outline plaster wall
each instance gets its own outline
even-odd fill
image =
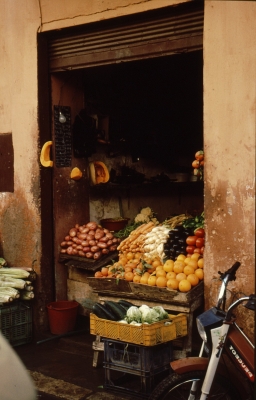
[[[230,285],[230,291],[241,292],[248,295],[255,292],[255,140],[255,129],[256,117],[255,113],[256,97],[255,89],[256,55],[256,3],[248,1],[206,1],[205,6],[204,39],[204,142],[206,158],[205,177],[205,207],[206,231],[205,272],[205,292],[206,308],[216,297],[216,282],[213,278],[217,277],[217,273],[232,265],[237,260],[242,264],[237,274],[237,280]],[[253,332],[254,314],[246,311],[247,328]]]
[[[39,0],[41,12],[41,24],[40,31],[42,32],[50,30],[63,28],[69,26],[74,26],[82,24],[118,17],[160,8],[178,4],[185,3],[192,0],[102,0],[85,0],[82,2],[79,0],[74,0],[71,2],[68,0],[54,0],[54,3],[50,0]]]
[[[0,134],[11,133],[14,150],[14,193],[0,193],[0,221],[1,243],[3,249],[4,257],[8,260],[10,265],[16,265],[33,266],[39,273],[40,249],[40,223],[39,198],[40,194],[38,177],[39,171],[37,148],[38,129],[37,120],[37,54],[36,35],[40,20],[38,3],[29,1],[12,2],[0,0],[0,49],[1,53],[0,62],[1,77],[0,82]]]

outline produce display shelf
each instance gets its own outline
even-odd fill
[[[178,291],[167,288],[161,288],[154,286],[150,286],[145,284],[129,282],[122,279],[118,281],[114,278],[102,278],[88,277],[88,283],[96,293],[108,295],[116,296],[121,297],[128,297],[137,299],[157,301],[158,302],[169,302],[173,304],[177,304],[181,305],[188,306],[197,298],[203,294],[204,290],[204,285],[203,280],[196,286],[187,293],[183,293]]]
[[[88,259],[85,257],[73,256],[65,254],[60,254],[59,257],[59,262],[64,262],[65,265],[69,267],[74,267],[86,270],[89,270],[94,272],[98,270],[109,263],[113,262],[111,261],[117,259],[118,255],[117,251],[113,252],[110,253],[110,254],[103,256],[98,260]]]
[[[27,343],[31,342],[32,338],[32,310],[31,305],[26,302],[22,302],[16,299],[13,303],[9,304],[4,304],[0,305],[0,330],[5,338],[9,341],[12,346],[16,346]]]
[[[187,316],[184,314],[173,315],[169,314],[169,318],[152,324],[142,324],[138,326],[134,325],[122,323],[99,318],[91,312],[90,317],[90,333],[94,335],[102,337],[145,346],[153,346],[161,343],[165,343],[187,335]]]

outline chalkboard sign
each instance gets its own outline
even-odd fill
[[[71,167],[72,149],[71,126],[71,111],[70,107],[66,106],[54,106],[54,124],[55,146],[55,165],[57,168],[66,167]],[[60,116],[60,112],[66,119],[64,123],[59,121]]]

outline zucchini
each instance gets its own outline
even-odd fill
[[[117,320],[122,320],[126,315],[126,309],[120,304],[119,304],[116,302],[108,300],[109,301],[105,301],[104,305],[105,305],[107,309],[115,315],[119,319]]]
[[[99,318],[115,321],[119,320],[118,319],[115,314],[112,313],[114,312],[109,311],[106,307],[99,303],[95,303],[93,306],[92,310],[95,315]]]
[[[122,299],[121,298],[118,302],[118,304],[119,304],[127,310],[132,306],[133,306],[135,305],[130,302]]]

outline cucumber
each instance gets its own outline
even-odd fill
[[[110,301],[105,301],[104,305],[105,305],[107,309],[115,315],[119,319],[117,320],[121,320],[125,317],[126,313],[126,310],[122,305],[117,303],[117,302],[112,301],[108,300]]]
[[[115,321],[119,320],[118,319],[116,315],[104,306],[103,305],[99,303],[95,303],[93,306],[92,310],[95,315],[100,318]]]
[[[118,302],[118,304],[119,304],[127,310],[132,306],[133,306],[135,305],[130,302],[122,299],[121,298]]]

